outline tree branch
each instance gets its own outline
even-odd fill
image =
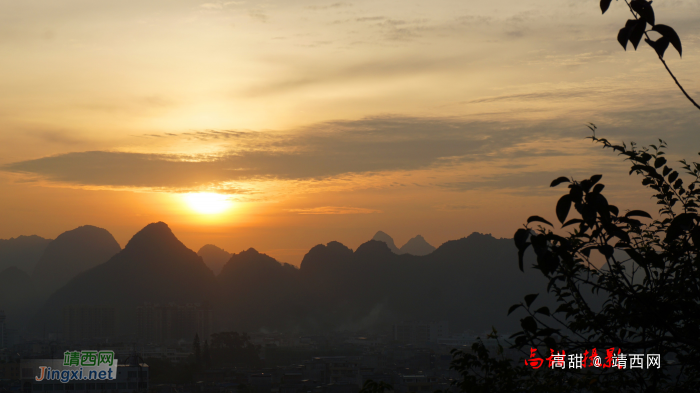
[[[673,79],[676,84],[685,96],[696,108],[700,110],[700,105],[697,104],[688,94],[679,82],[668,66],[664,59],[659,54],[658,58],[662,63],[669,74]],[[624,0],[633,16],[638,19],[637,15],[633,10],[628,0]],[[644,34],[647,39],[651,40],[646,31]]]
[[[697,104],[688,94],[679,82],[668,66],[663,58],[659,56],[659,59],[662,63],[676,84],[685,96],[694,106],[700,110],[700,105]]]

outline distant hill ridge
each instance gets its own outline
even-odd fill
[[[5,239],[0,239],[0,272],[11,266],[15,266],[27,273],[31,273],[46,248],[53,239],[47,239],[34,235],[29,236],[19,236],[15,238]]]
[[[208,244],[201,247],[197,253],[201,257],[202,257],[206,265],[217,275],[220,273],[223,267],[228,261],[231,258],[232,254],[212,244]]]
[[[372,239],[386,243],[389,248],[393,253],[401,255],[402,254],[409,254],[419,256],[427,255],[433,252],[436,248],[428,243],[421,234],[412,238],[405,244],[401,248],[397,248],[392,237],[382,231],[378,231]]]
[[[40,319],[48,325],[60,322],[60,311],[65,305],[76,304],[107,304],[117,307],[119,314],[119,328],[121,332],[135,331],[136,315],[136,307],[144,302],[182,302],[205,301],[214,299],[217,291],[217,285],[213,272],[204,264],[203,259],[179,241],[165,223],[159,222],[148,225],[132,237],[125,247],[104,263],[90,269],[79,275],[53,294],[46,302],[40,314]]]
[[[119,245],[110,233],[104,229],[87,225],[62,233],[54,240],[42,238],[38,236],[23,236],[7,240],[0,240],[0,267],[14,256],[16,265],[0,269],[0,309],[4,309],[12,326],[22,328],[26,325],[48,297],[56,290],[84,271],[103,263],[121,249]]]
[[[8,323],[12,323],[15,326],[20,326],[28,322],[39,305],[33,282],[30,276],[24,271],[15,266],[13,266],[0,271],[0,310],[3,310],[8,316]]]
[[[32,273],[36,288],[40,291],[42,296],[47,296],[57,289],[63,286],[76,275],[105,262],[122,249],[112,235],[105,229],[89,225],[85,225],[63,233],[48,244]]]
[[[395,244],[393,238],[384,232],[380,230],[373,236],[372,240],[384,242],[393,253],[397,254],[401,254],[400,250],[399,249]]]
[[[60,311],[64,306],[74,304],[108,304],[119,308],[119,332],[134,334],[136,321],[135,308],[144,302],[212,302],[217,330],[326,331],[368,329],[386,329],[394,322],[404,320],[448,320],[455,331],[466,329],[483,331],[495,326],[505,333],[518,327],[517,319],[505,318],[508,307],[522,299],[523,294],[537,292],[546,286],[545,279],[530,271],[522,273],[517,267],[517,252],[511,239],[496,239],[489,235],[474,233],[467,237],[445,243],[427,255],[395,254],[385,241],[371,240],[359,246],[355,251],[335,241],[315,246],[305,255],[299,268],[278,262],[273,258],[252,248],[231,255],[216,277],[203,258],[180,242],[164,222],[148,225],[132,237],[125,247],[107,261],[79,274],[58,290],[45,302],[32,325],[61,330]],[[208,250],[224,254],[220,248],[212,246]],[[421,236],[414,243],[421,244]],[[532,263],[527,255],[526,263]]]

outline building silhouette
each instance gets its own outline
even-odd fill
[[[116,309],[114,306],[100,305],[67,305],[62,308],[63,332],[64,339],[69,341],[90,340],[108,339],[115,336],[116,328]]]
[[[7,335],[5,323],[6,316],[3,310],[0,310],[0,349],[4,349],[8,346],[7,339]]]
[[[406,344],[422,345],[428,343],[437,343],[438,340],[449,337],[449,326],[447,321],[406,321],[393,325],[393,330],[394,340]]]
[[[184,304],[170,303],[163,304],[155,303],[145,303],[137,308],[138,332],[139,339],[146,342],[161,344],[175,342],[182,339],[191,341],[197,334],[202,341],[210,337],[213,317],[211,307],[205,303],[188,303]]]

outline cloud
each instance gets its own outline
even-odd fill
[[[475,15],[462,15],[464,16],[459,16],[455,18],[454,23],[461,25],[465,25],[470,26],[481,24],[489,24],[495,19],[491,16]]]
[[[441,211],[459,211],[466,210],[479,209],[479,205],[477,205],[455,204],[442,204],[434,206],[435,209]]]
[[[368,26],[374,28],[380,35],[384,39],[390,41],[406,41],[420,36],[420,33],[434,29],[434,26],[429,27],[429,19],[418,19],[410,20],[396,19],[383,16],[367,16],[355,18],[355,21],[360,23],[371,22]]]
[[[82,185],[157,188],[161,187],[184,188],[200,187],[224,182],[273,179],[297,180],[323,179],[346,174],[369,174],[388,171],[406,171],[432,167],[448,166],[463,161],[487,159],[488,154],[534,134],[505,129],[500,132],[513,135],[503,140],[487,136],[497,126],[486,122],[473,122],[448,118],[421,118],[384,116],[354,120],[326,122],[306,127],[284,135],[250,131],[202,131],[177,134],[147,135],[151,137],[170,138],[217,139],[231,147],[227,153],[211,156],[142,153],[111,151],[91,151],[67,153],[8,164],[0,168],[5,171],[37,176],[50,181]]]
[[[146,137],[158,137],[158,143],[169,138],[193,141],[189,145],[214,141],[223,153],[201,155],[144,153],[117,151],[87,151],[67,153],[6,164],[0,170],[69,186],[128,188],[182,192],[200,189],[210,189],[232,193],[257,193],[255,182],[278,180],[305,182],[310,188],[315,184],[330,184],[325,180],[345,178],[375,180],[387,186],[398,180],[389,178],[379,181],[380,177],[402,172],[409,174],[413,171],[435,171],[439,178],[421,183],[451,191],[464,191],[478,189],[510,189],[526,187],[546,187],[552,179],[563,174],[558,171],[534,171],[528,168],[533,162],[573,155],[593,155],[588,146],[575,141],[590,134],[582,123],[559,120],[521,123],[478,121],[444,117],[406,117],[385,115],[354,120],[335,120],[290,130],[286,133],[243,130],[207,130],[178,133],[152,134]],[[678,122],[679,111],[661,111],[655,115],[643,111],[608,117],[608,126],[598,132],[614,141],[629,140],[628,118],[649,118],[645,125],[634,129],[634,138],[641,143],[653,143],[654,139],[640,140],[641,136],[657,136],[662,125],[669,143],[686,137],[696,125],[691,121]],[[567,176],[587,176],[596,163],[568,172]],[[476,172],[467,170],[472,164],[486,169],[475,177],[471,176]],[[580,151],[572,151],[561,143],[566,140],[573,143]],[[509,167],[497,167],[503,159],[509,159]],[[401,184],[412,184],[416,180],[402,179]]]
[[[599,96],[612,93],[620,93],[622,89],[606,89],[582,87],[580,88],[553,89],[551,90],[532,93],[511,94],[491,97],[487,97],[469,101],[470,104],[483,103],[488,103],[511,100],[547,100],[570,99],[586,97]]]
[[[253,10],[249,10],[249,15],[250,17],[258,20],[263,23],[267,22],[269,18],[267,14],[260,10],[256,9],[251,9]]]
[[[216,0],[218,1],[205,2],[207,3],[200,4],[200,7],[204,9],[211,10],[220,10],[225,8],[231,5],[240,5],[245,3],[242,1],[230,1]]]
[[[244,139],[259,139],[265,136],[262,132],[231,130],[205,130],[201,131],[196,131],[177,133],[148,134],[136,135],[140,137],[152,138],[173,137],[186,137],[202,141],[237,139],[237,140]]]
[[[305,7],[306,9],[315,10],[320,10],[335,9],[339,8],[350,7],[354,4],[346,2],[345,2],[338,2],[328,5],[312,5]]]
[[[183,161],[181,156],[101,151],[89,151],[64,154],[10,164],[3,167],[6,171],[39,175],[48,180],[52,181],[85,185],[104,186],[157,188],[162,187],[187,187],[216,182],[225,177],[225,169],[213,162],[205,162]]]
[[[68,145],[72,145],[74,146],[79,145],[85,142],[85,140],[66,130],[30,130],[32,129],[24,131],[29,135],[42,141],[47,143]]]
[[[473,180],[449,182],[435,184],[439,187],[452,191],[470,191],[480,189],[501,189],[524,188],[547,188],[552,179],[561,176],[560,172],[558,175],[553,172],[531,172],[530,173],[504,174],[491,176],[481,180]]]
[[[421,73],[432,72],[437,68],[445,70],[458,69],[470,60],[465,56],[453,56],[452,54],[446,57],[401,57],[393,61],[370,60],[357,64],[352,64],[336,69],[328,69],[307,65],[302,67],[292,68],[294,77],[286,77],[274,78],[259,85],[248,88],[243,91],[244,96],[252,97],[293,92],[293,91],[310,87],[337,84],[345,84],[349,81],[357,83],[366,83],[374,81],[387,81]],[[392,29],[390,34],[403,34],[397,29]]]
[[[362,214],[381,213],[381,211],[379,210],[355,207],[345,207],[325,206],[323,207],[310,208],[298,209],[288,209],[287,211],[299,214],[320,215],[335,215],[358,214]]]
[[[388,19],[378,24],[383,30],[385,39],[392,41],[408,41],[420,37],[422,33],[423,33],[432,29],[427,26],[428,20],[426,19],[418,19],[410,21],[392,19]]]
[[[355,20],[359,22],[372,21],[378,21],[386,19],[386,17],[382,16],[377,16],[373,17],[364,17],[356,18]]]

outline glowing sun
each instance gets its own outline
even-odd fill
[[[232,202],[227,197],[227,196],[215,193],[191,193],[184,196],[185,200],[191,209],[202,214],[215,214],[223,212],[232,206]]]

